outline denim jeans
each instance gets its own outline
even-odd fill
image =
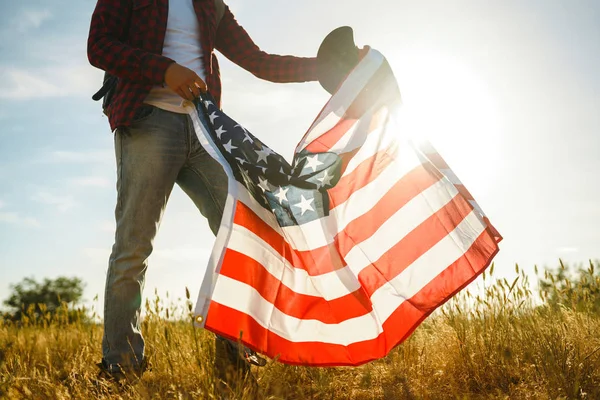
[[[110,257],[106,281],[104,315],[103,358],[109,368],[119,365],[135,369],[140,367],[144,358],[144,341],[140,328],[140,315],[145,275],[148,265],[147,261],[153,249],[153,242],[168,200],[175,183],[189,196],[209,223],[210,228],[215,235],[220,224],[227,193],[227,177],[220,164],[207,153],[199,142],[188,115],[174,113],[150,106],[144,106],[141,114],[130,127],[117,130],[114,137],[117,166],[117,193],[115,242]]]

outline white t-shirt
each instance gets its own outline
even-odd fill
[[[204,81],[206,77],[203,60],[203,53],[200,40],[200,26],[193,5],[192,0],[169,0],[169,7],[166,33],[163,48],[163,55],[174,60],[175,62],[192,70],[201,77]],[[167,86],[160,85],[153,88],[146,98],[144,102],[169,111],[181,113],[188,113],[184,108],[184,100]]]

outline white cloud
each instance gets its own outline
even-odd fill
[[[40,227],[41,225],[38,220],[32,217],[22,217],[19,213],[15,212],[0,212],[0,223],[7,223],[17,225],[32,227]]]
[[[0,88],[0,99],[8,99],[23,100],[38,97],[58,97],[66,95],[65,89],[51,83],[52,81],[48,79],[27,71],[11,68],[3,68],[0,72],[0,76],[4,82]]]
[[[83,177],[70,179],[69,182],[70,184],[81,187],[88,187],[107,188],[112,186],[113,182],[105,177],[97,176],[90,176],[86,177]]]
[[[69,195],[55,195],[45,191],[40,191],[32,197],[32,201],[33,200],[40,203],[49,205],[54,206],[61,212],[65,212],[77,205],[76,201]]]
[[[6,205],[5,204],[4,202],[0,200],[0,208],[2,208]]]
[[[102,80],[102,72],[88,65],[80,64],[58,64],[51,67],[33,68],[22,69],[9,66],[0,66],[0,99],[23,100],[38,98],[46,98],[72,96],[79,96],[90,97],[99,87]]]
[[[35,9],[27,9],[21,11],[20,15],[14,19],[15,28],[18,32],[23,33],[27,32],[31,29],[37,29],[41,26],[43,22],[48,20],[52,18],[53,14],[47,9],[41,10]]]

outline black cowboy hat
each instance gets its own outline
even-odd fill
[[[353,29],[347,26],[343,26],[334,30],[326,36],[319,48],[317,55],[317,70],[318,80],[324,89],[333,94],[343,80],[348,74],[359,62],[359,50],[354,41]]]

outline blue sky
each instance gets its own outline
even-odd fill
[[[407,112],[417,129],[430,138],[505,237],[496,260],[499,274],[512,275],[515,261],[531,272],[534,264],[555,265],[560,257],[572,263],[600,257],[600,188],[596,171],[600,170],[600,80],[600,2],[588,0],[574,2],[547,0],[463,1],[308,0],[297,2],[232,0],[227,3],[260,47],[269,52],[313,56],[325,35],[337,26],[352,25],[359,45],[368,44],[384,53],[396,72]],[[9,285],[27,277],[79,276],[87,282],[85,298],[102,297],[107,260],[112,245],[115,174],[113,139],[99,105],[90,99],[103,75],[87,63],[86,44],[89,22],[96,1],[0,0],[0,265],[0,300],[9,294]],[[296,144],[328,97],[317,83],[279,85],[261,81],[220,57],[224,82],[224,110],[289,159]],[[186,285],[194,294],[199,288],[213,239],[205,221],[182,191],[176,188],[169,204],[150,261],[145,294],[171,292],[173,297],[182,297]],[[267,113],[259,104],[271,107]]]

